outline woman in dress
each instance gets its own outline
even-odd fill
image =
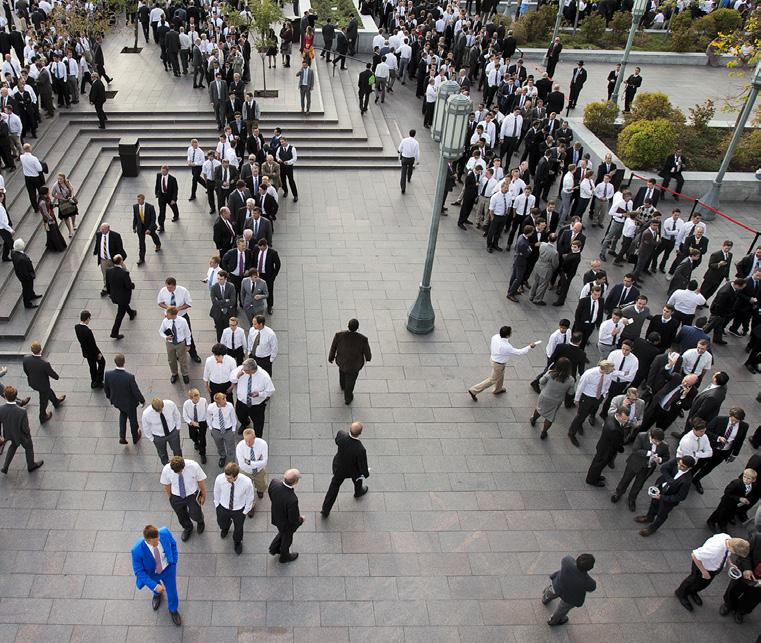
[[[58,208],[58,215],[67,227],[69,239],[73,237],[73,233],[76,228],[76,217],[78,213],[77,203],[74,193],[74,189],[64,173],[59,173],[57,177],[57,181],[50,191],[50,196],[55,200],[55,204]]]
[[[242,300],[242,305],[250,325],[256,315],[263,315],[266,309],[267,299],[269,293],[267,285],[265,281],[259,277],[259,272],[255,269],[251,269],[246,272],[241,284]]]
[[[285,68],[290,68],[290,63],[291,49],[293,38],[293,31],[291,21],[285,21],[284,25],[281,30],[279,35],[281,40],[280,51],[282,58],[282,63]]]
[[[304,37],[304,42],[302,54],[303,54],[303,59],[307,64],[311,66],[312,61],[314,58],[314,50],[313,46],[314,40],[314,29],[310,26],[308,26],[305,32]]]
[[[58,226],[58,222],[53,211],[53,207],[48,188],[46,185],[39,188],[38,209],[43,221],[47,236],[46,246],[49,250],[57,252],[63,251],[67,246]]]
[[[267,41],[268,45],[267,49],[266,54],[268,58],[268,68],[276,67],[277,54],[278,50],[277,43],[277,38],[274,30],[270,28],[267,34]]]
[[[575,391],[575,382],[571,374],[572,366],[570,360],[564,357],[557,360],[552,369],[544,374],[539,381],[541,392],[538,398],[536,407],[530,421],[531,426],[535,426],[537,419],[544,418],[544,423],[539,439],[546,439],[548,430],[555,420],[557,412],[566,396]]]

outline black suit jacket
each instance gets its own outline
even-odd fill
[[[663,353],[654,359],[649,369],[647,377],[647,385],[653,393],[660,391],[662,387],[668,383],[674,374],[681,372],[681,356],[677,361],[673,368],[669,371],[665,370],[668,363],[668,357],[667,353]]]
[[[110,230],[108,234],[108,246],[110,257],[112,258],[118,254],[124,259],[127,259],[127,254],[124,248],[120,234],[112,230]],[[101,239],[102,235],[101,232],[97,232],[95,236],[95,241],[93,253],[97,258],[98,266],[101,262],[100,253]]]
[[[144,203],[144,223],[140,221],[138,204],[133,204],[133,221],[132,223],[133,231],[140,235],[149,230],[155,232],[157,226],[156,221],[157,221],[155,209],[153,205],[149,203]]]
[[[110,296],[112,301],[119,305],[129,305],[134,285],[130,276],[129,271],[119,266],[113,266],[106,271],[106,289]]]
[[[221,217],[218,217],[213,226],[213,239],[215,247],[218,249],[221,255],[223,254],[232,247],[235,241],[235,232],[230,230],[230,229]],[[233,226],[235,225],[231,222]]]
[[[210,315],[217,323],[227,320],[230,316],[234,316],[237,310],[237,298],[235,286],[228,281],[224,286],[223,291],[219,283],[213,285],[210,291],[211,302]]]
[[[671,377],[654,395],[646,412],[646,417],[654,413],[661,413],[661,417],[660,426],[668,426],[679,416],[685,411],[690,409],[697,394],[696,388],[694,385],[684,397],[678,396],[671,405],[669,410],[662,409],[660,405],[661,401],[674,391],[681,383],[683,378],[680,373],[675,373]]]
[[[272,479],[269,485],[268,494],[271,501],[271,523],[281,532],[295,532],[301,524],[298,500],[294,489],[285,485],[281,479]]]
[[[260,193],[255,196],[256,204],[262,209],[262,213],[266,218],[270,219],[276,216],[279,208],[279,204],[271,194],[267,193],[263,195]],[[268,241],[268,244],[271,245],[271,237]]]
[[[606,419],[603,425],[596,447],[596,453],[600,456],[607,454],[608,457],[617,454],[619,450],[623,451],[623,444],[626,433],[625,429],[621,426],[614,415],[610,415]]]
[[[627,467],[638,471],[644,469],[654,469],[656,465],[650,465],[650,458],[647,454],[652,448],[648,431],[637,433],[632,447],[632,451],[627,461]],[[666,442],[662,441],[656,448],[656,455],[660,457],[663,463],[667,462],[669,458],[669,448]]]
[[[281,267],[281,263],[277,251],[270,247],[268,247],[266,257],[264,261],[264,270],[259,275],[266,280],[274,280],[277,276]],[[259,256],[262,251],[257,249],[255,252],[255,262],[254,266],[258,268],[259,262]]]
[[[661,474],[654,485],[661,489],[661,501],[669,505],[676,506],[687,497],[692,481],[692,471],[685,472],[680,477],[675,479],[678,469],[677,460],[674,458],[662,465],[660,470]]]
[[[23,358],[23,370],[27,377],[28,383],[33,390],[40,391],[44,391],[50,389],[50,379],[58,380],[59,377],[52,367],[49,362],[40,356],[28,355]]]
[[[340,478],[349,478],[355,480],[362,476],[366,478],[370,476],[367,461],[367,457],[365,448],[360,440],[351,436],[348,432],[339,430],[335,438],[335,442],[338,447],[338,451],[334,457],[332,467],[334,476]]]
[[[266,217],[260,215],[257,233],[252,237],[252,245],[254,245],[262,238],[268,241],[268,246],[272,246],[272,236],[273,234],[271,221]],[[254,230],[254,222],[252,218],[248,218],[245,223],[244,228]]]
[[[647,378],[651,365],[661,352],[661,347],[651,343],[644,338],[639,337],[634,339],[632,351],[638,360],[638,369],[632,384],[636,386]]]
[[[724,437],[725,432],[729,422],[729,416],[717,416],[708,423],[706,434],[715,454],[720,445],[717,438]],[[749,426],[747,422],[741,421],[735,438],[732,443],[731,455],[736,457],[739,453],[745,440]]]
[[[0,405],[0,432],[5,439],[15,444],[26,444],[31,441],[31,436],[29,426],[27,413],[25,409],[14,403]]]
[[[346,330],[335,334],[329,353],[328,360],[331,363],[335,360],[341,371],[348,372],[359,372],[363,367],[366,361],[371,361],[372,356],[369,344],[368,338],[359,332]]]
[[[697,394],[690,409],[688,417],[688,421],[695,417],[699,417],[707,422],[709,422],[718,416],[722,404],[726,397],[727,390],[727,386],[719,386],[708,390],[703,391]]]
[[[622,295],[624,290],[624,283],[617,283],[606,293],[605,300],[605,312],[610,315],[615,307],[622,308],[630,304],[635,302],[641,291],[635,286],[631,286],[626,296],[622,299]]]
[[[738,299],[738,293],[734,288],[732,283],[726,283],[718,290],[710,307],[710,311],[712,314],[724,317],[731,317]]]
[[[75,333],[81,348],[83,357],[88,358],[96,358],[101,352],[98,347],[93,333],[89,326],[82,323],[75,324]]]
[[[11,253],[11,257],[15,274],[20,281],[33,280],[36,275],[31,259],[25,252],[13,250]]]
[[[575,312],[574,325],[574,329],[580,330],[582,328],[590,321],[592,309],[592,300],[590,296],[588,296],[580,299]],[[594,320],[593,319],[594,326],[598,326],[602,323],[604,302],[598,299],[597,314]]]
[[[162,176],[160,172],[156,174],[155,193],[156,198],[163,198],[168,202],[173,201],[177,201],[178,193],[178,184],[176,178],[170,174],[167,175],[167,190],[165,194],[162,189]]]
[[[603,162],[598,165],[595,185],[603,181],[603,177],[607,174],[615,174],[617,167],[615,163],[605,164],[607,163]]]
[[[569,253],[571,250],[571,245],[572,241],[577,240],[582,244],[582,252],[585,243],[586,237],[584,233],[580,233],[573,239],[572,238],[573,233],[569,228],[562,232],[558,238],[557,245],[558,254],[563,255]]]
[[[138,386],[134,375],[123,369],[118,368],[106,372],[104,378],[104,393],[114,407],[122,411],[128,412],[139,406],[144,404],[145,400]]]
[[[99,79],[93,82],[90,90],[89,97],[90,102],[96,105],[101,105],[105,104],[106,100],[106,91],[102,81]]]
[[[231,274],[238,266],[238,248],[232,248],[223,255],[220,264],[221,268]],[[244,272],[254,267],[253,251],[247,248],[244,252]]]
[[[636,209],[643,205],[645,200],[648,188],[645,186],[640,187],[635,196],[633,202],[633,209]],[[650,198],[653,207],[656,207],[659,200],[661,192],[658,188],[654,188],[652,194]]]
[[[586,364],[588,360],[585,352],[581,347],[570,343],[558,344],[555,348],[550,358],[550,363],[553,364],[563,357],[567,358],[571,362],[572,368],[572,374],[574,377],[581,376],[585,369]]]
[[[646,329],[645,338],[652,332],[657,332],[661,335],[661,340],[658,345],[661,350],[666,350],[674,340],[681,324],[673,315],[665,324],[661,314],[652,317]]]
[[[244,188],[242,196],[235,188],[228,196],[227,205],[231,213],[231,221],[237,233],[241,235],[245,221],[246,199],[251,198],[251,194],[247,188]]]

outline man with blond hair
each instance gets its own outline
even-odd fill
[[[254,430],[249,428],[243,431],[243,439],[236,445],[236,459],[241,472],[253,481],[257,498],[263,498],[264,493],[267,489],[267,477],[266,468],[268,460],[268,444],[261,438],[257,437]],[[256,501],[256,497],[248,514],[249,517],[253,517]]]

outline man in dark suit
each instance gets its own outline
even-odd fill
[[[154,205],[145,202],[145,196],[142,194],[137,194],[137,203],[133,205],[133,223],[132,221],[133,232],[137,234],[139,247],[139,259],[136,265],[142,265],[145,260],[146,244],[145,239],[146,235],[150,236],[155,246],[155,252],[161,251],[161,243],[160,239],[156,233],[156,215]]]
[[[727,395],[727,386],[729,379],[728,373],[722,371],[718,371],[712,376],[711,384],[702,391],[697,393],[691,405],[683,433],[672,432],[672,437],[680,439],[691,430],[691,421],[695,418],[701,418],[707,423],[718,417],[721,406]]]
[[[613,416],[607,417],[602,428],[596,447],[596,451],[586,476],[586,484],[599,487],[605,487],[605,477],[601,473],[618,452],[623,452],[623,446],[628,420],[628,410],[621,406]]]
[[[75,333],[81,348],[82,354],[88,362],[91,380],[91,388],[94,389],[103,387],[105,360],[97,344],[93,333],[89,326],[91,315],[89,311],[83,310],[80,314],[80,323],[75,325]]]
[[[50,379],[58,380],[59,376],[52,367],[49,362],[42,357],[42,345],[37,341],[32,341],[31,348],[32,354],[24,357],[22,362],[29,386],[39,394],[39,418],[41,425],[52,419],[52,412],[47,411],[48,400],[56,409],[65,401],[66,395],[58,397],[50,386]]]
[[[274,302],[274,284],[281,267],[281,262],[277,251],[269,247],[268,243],[266,239],[260,239],[257,244],[258,248],[258,252],[255,257],[255,266],[259,272],[259,276],[267,283],[269,293],[267,300],[267,313],[271,315]]]
[[[661,314],[653,316],[650,320],[645,332],[647,338],[651,333],[656,332],[660,335],[658,346],[662,351],[668,348],[674,341],[680,326],[680,322],[673,314],[675,309],[671,304],[665,304]]]
[[[106,101],[106,92],[105,87],[97,73],[91,73],[92,84],[89,94],[89,102],[94,105],[99,122],[99,129],[104,129],[106,128],[105,124],[108,119],[104,111],[103,107]]]
[[[698,381],[698,375],[690,374],[683,377],[680,373],[674,372],[668,382],[655,392],[646,410],[644,419],[641,428],[646,431],[655,424],[665,430],[673,423],[676,418],[683,415],[684,411],[689,410],[697,394],[696,386]]]
[[[43,465],[44,461],[34,461],[34,450],[26,410],[16,403],[18,393],[16,388],[12,386],[5,386],[3,395],[7,403],[0,406],[0,433],[4,442],[10,442],[4,464],[1,470],[3,474],[7,474],[11,462],[19,445],[24,448],[28,472],[32,472]]]
[[[343,431],[338,431],[335,439],[338,449],[332,463],[333,475],[330,485],[323,502],[321,513],[322,517],[327,518],[337,497],[343,481],[348,478],[354,483],[354,497],[359,498],[367,493],[368,488],[363,482],[369,475],[366,451],[360,439],[363,428],[362,422],[353,422],[349,432]]]
[[[559,61],[559,58],[563,48],[560,37],[556,37],[549,47],[546,54],[547,63],[546,68],[546,72],[550,79],[554,77],[555,69]]]
[[[733,336],[740,337],[747,335],[752,328],[754,331],[758,323],[754,315],[761,301],[761,268],[753,271],[752,275],[745,279],[745,288],[739,291],[735,307],[733,320],[727,332]],[[757,330],[755,334],[759,334]]]
[[[113,78],[108,76],[104,67],[104,56],[102,46],[102,36],[97,36],[95,44],[93,45],[92,52],[95,69],[100,76],[105,79],[107,83],[111,84]],[[13,38],[13,33],[11,35]]]
[[[733,479],[724,489],[723,494],[717,507],[708,518],[706,522],[715,534],[727,531],[727,523],[736,521],[741,523],[747,521],[747,512],[758,500],[761,495],[761,484],[758,479],[758,474],[756,470],[748,467],[743,472],[740,477]],[[761,539],[761,534],[756,531],[756,537]],[[757,556],[756,561],[761,562]],[[725,604],[727,603],[725,594]]]
[[[105,373],[104,384],[104,393],[114,407],[119,410],[119,426],[120,444],[127,444],[126,435],[127,421],[129,420],[133,444],[137,443],[143,435],[138,426],[137,407],[145,404],[145,400],[139,388],[134,375],[125,370],[125,357],[122,353],[118,353],[113,357],[116,368]]]
[[[652,497],[648,513],[637,517],[635,521],[649,526],[640,530],[639,534],[644,537],[649,536],[659,529],[666,520],[671,511],[681,502],[686,499],[691,485],[692,477],[692,469],[695,464],[695,459],[690,456],[672,459],[661,466],[660,471],[661,473],[654,486],[658,488],[658,494]]]
[[[706,433],[713,451],[712,457],[699,459],[694,470],[693,481],[697,491],[702,494],[703,490],[701,480],[723,462],[732,462],[738,455],[745,440],[749,426],[745,420],[745,413],[743,409],[738,407],[732,407],[727,416],[718,416],[708,422]]]
[[[214,320],[217,336],[217,342],[221,340],[222,333],[228,326],[230,317],[235,315],[237,311],[237,295],[235,287],[228,280],[228,273],[221,269],[217,274],[217,283],[212,286],[210,290],[211,303],[210,316]]]
[[[95,236],[95,241],[93,253],[97,258],[97,262],[101,270],[103,278],[103,288],[100,294],[105,297],[108,293],[106,279],[106,273],[114,264],[113,259],[116,255],[120,255],[123,259],[127,259],[127,254],[123,246],[122,239],[119,233],[111,230],[109,223],[102,223],[98,231]]]
[[[635,302],[640,293],[639,289],[635,284],[634,274],[628,273],[624,276],[623,282],[613,285],[606,294],[605,301],[605,311],[609,318],[612,314],[613,309],[617,308],[621,309]]]
[[[176,178],[169,174],[168,165],[162,165],[160,171],[156,176],[155,189],[155,195],[158,200],[159,205],[158,228],[159,232],[163,232],[166,214],[166,208],[168,204],[171,209],[173,214],[172,222],[179,220],[179,212],[177,203],[178,193],[178,184]]]
[[[231,214],[231,221],[238,235],[242,234],[245,221],[246,201],[253,196],[246,186],[245,181],[238,179],[235,184],[235,189],[230,192],[227,198],[227,205]]]
[[[254,195],[255,201],[262,214],[268,221],[270,229],[272,228],[271,222],[276,220],[279,207],[278,203],[274,196],[268,192],[267,185],[262,183],[259,186],[256,194]],[[271,245],[271,232],[267,242]]]
[[[728,343],[723,339],[723,333],[726,326],[732,319],[739,297],[739,293],[745,289],[746,281],[741,278],[736,278],[731,282],[724,284],[718,291],[710,307],[710,316],[708,322],[704,328],[704,332],[709,333],[712,329],[713,333],[712,340],[714,344],[725,345]]]
[[[268,492],[271,503],[271,523],[279,530],[269,547],[269,553],[274,556],[279,554],[279,562],[284,563],[296,560],[299,554],[295,552],[291,553],[290,549],[295,531],[303,524],[304,518],[300,513],[297,497],[295,493],[295,487],[302,476],[298,469],[289,469],[284,474],[282,481],[274,478],[270,481]]]
[[[233,189],[237,181],[239,174],[237,168],[230,166],[228,159],[222,159],[221,165],[217,166],[214,171],[214,183],[216,188],[217,200],[218,204],[226,203],[228,196]],[[231,212],[231,220],[234,224],[235,219],[234,213]]]
[[[645,387],[650,394],[657,392],[670,381],[671,377],[676,373],[680,373],[682,361],[678,344],[672,344],[667,351],[659,355],[655,358],[650,366],[645,383]]]
[[[235,288],[239,296],[242,296],[241,285],[244,276],[247,271],[254,266],[253,250],[246,248],[247,241],[241,237],[237,241],[237,248],[228,250],[222,257],[220,265],[221,269],[227,272],[229,281]]]
[[[131,308],[130,304],[134,284],[131,279],[129,272],[124,265],[123,258],[119,255],[115,255],[113,259],[114,265],[107,270],[106,279],[107,290],[110,295],[111,300],[117,305],[117,312],[111,332],[110,337],[114,339],[121,339],[125,336],[119,333],[120,327],[126,313],[132,321],[137,316],[137,311]]]
[[[707,301],[717,291],[724,281],[729,280],[730,269],[732,261],[733,255],[731,251],[733,245],[733,241],[725,240],[722,244],[722,248],[709,256],[707,269],[700,287],[700,293]]]
[[[632,345],[632,354],[638,359],[638,369],[634,379],[630,386],[637,387],[646,380],[652,363],[663,350],[660,346],[660,335],[656,332],[651,333],[647,333],[646,338],[638,337],[633,340]]]
[[[627,504],[630,511],[636,511],[636,499],[643,486],[656,467],[669,459],[669,448],[664,439],[664,431],[659,428],[652,428],[648,431],[638,433],[634,440],[634,444],[623,474],[616,488],[615,493],[611,496],[611,500],[614,504],[622,497],[631,483],[632,485],[628,495]]]
[[[269,218],[262,216],[261,211],[259,207],[254,207],[252,211],[252,216],[246,219],[244,230],[248,229],[252,230],[253,234],[251,241],[252,251],[255,244],[261,239],[267,240],[268,245],[272,245],[272,237],[273,235],[272,224]],[[271,199],[271,195],[266,195]]]
[[[595,183],[596,185],[602,182],[605,175],[611,175],[612,178],[615,174],[617,166],[612,159],[612,154],[607,153],[603,161],[598,165]]]
[[[675,178],[676,184],[676,192],[681,193],[684,182],[684,178],[682,172],[687,166],[686,160],[682,155],[681,149],[677,149],[673,155],[669,155],[664,161],[660,175],[663,179],[663,188],[667,188],[671,180]],[[675,194],[674,199],[678,202],[679,196]]]
[[[344,392],[345,404],[350,404],[353,399],[353,392],[357,377],[366,362],[371,361],[372,356],[367,337],[358,332],[359,324],[358,319],[350,319],[348,323],[348,331],[336,332],[329,353],[328,360],[331,364],[335,361],[339,368],[339,379],[340,387]]]
[[[575,69],[574,68],[570,85],[569,100],[569,107],[572,109],[576,107],[577,101],[580,93],[587,79],[587,73],[584,67],[584,63],[581,59]]]
[[[13,249],[11,256],[14,272],[20,283],[22,288],[22,298],[25,308],[36,308],[39,306],[33,301],[42,297],[34,292],[34,280],[36,276],[34,268],[30,257],[24,252],[25,246],[23,239],[16,239],[13,244]]]
[[[575,607],[581,607],[584,603],[586,594],[595,591],[597,582],[588,575],[595,565],[595,559],[593,555],[585,553],[578,556],[575,560],[570,556],[565,556],[561,562],[561,568],[557,571],[550,575],[551,582],[544,590],[542,598],[542,604],[547,605],[556,598],[560,598],[560,602],[547,622],[551,627],[568,623],[568,612]]]
[[[236,237],[235,230],[233,224],[230,220],[230,210],[226,207],[220,208],[219,216],[213,226],[213,241],[221,257],[234,246]]]
[[[590,294],[580,299],[575,312],[573,330],[574,333],[579,332],[583,334],[582,347],[586,347],[590,337],[595,329],[599,327],[603,320],[603,302],[601,299],[601,288],[598,286],[593,286],[590,290]]]
[[[658,190],[656,186],[657,182],[653,177],[647,180],[646,185],[639,188],[633,200],[633,209],[637,209],[643,206],[646,200],[649,199],[653,207],[656,208],[660,197],[660,190]]]

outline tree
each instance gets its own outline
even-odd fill
[[[247,7],[251,14],[252,18],[254,37],[254,45],[259,53],[262,61],[263,79],[263,90],[261,95],[266,96],[271,94],[266,87],[266,69],[264,63],[267,49],[272,46],[276,46],[277,42],[272,35],[274,25],[285,20],[281,7],[277,3],[270,0],[249,0]],[[277,96],[276,89],[274,95]]]
[[[69,32],[84,35],[92,42],[96,36],[107,32],[115,23],[115,16],[124,11],[126,0],[105,0],[105,2],[97,4],[94,9],[87,9],[82,5],[74,5],[70,6],[58,5],[53,10],[54,19],[66,25]]]

